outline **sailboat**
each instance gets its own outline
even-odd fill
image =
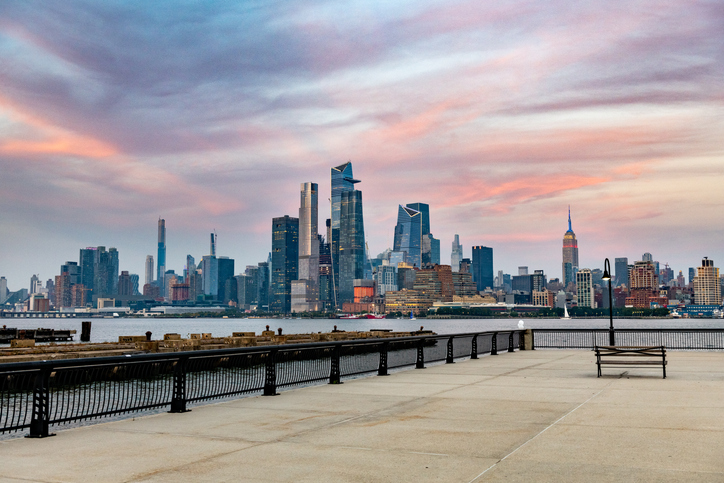
[[[413,313],[413,311],[411,311],[410,314],[410,320],[417,320]]]
[[[571,319],[571,318],[567,310],[567,306],[565,304],[564,307],[564,316],[561,318],[567,320],[567,319]]]

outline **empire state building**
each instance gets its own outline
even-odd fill
[[[578,267],[578,246],[576,236],[572,229],[570,212],[570,208],[569,206],[568,221],[568,229],[563,238],[562,257],[562,277],[565,287],[571,282],[575,283],[575,273]]]

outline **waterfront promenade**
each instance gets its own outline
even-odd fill
[[[67,430],[54,426],[57,436],[44,439],[17,439],[0,442],[1,482],[126,482],[377,481],[406,482],[539,481],[724,482],[724,352],[670,352],[666,379],[661,379],[661,368],[604,368],[605,377],[597,378],[593,352],[542,350],[509,353],[395,373],[390,376],[348,380],[342,385],[324,385],[291,390],[274,397],[252,397],[194,408],[191,413],[154,415]]]

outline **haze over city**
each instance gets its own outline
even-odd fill
[[[645,251],[678,271],[697,266],[704,255],[723,265],[724,193],[724,5],[720,2],[498,2],[410,2],[149,3],[5,2],[0,7],[0,272],[14,289],[27,285],[32,273],[49,280],[66,260],[77,260],[79,248],[102,245],[119,249],[121,269],[142,275],[146,255],[155,254],[158,217],[167,220],[167,268],[182,270],[186,255],[208,254],[208,233],[218,231],[218,253],[235,259],[238,269],[266,259],[271,247],[271,217],[298,214],[300,182],[319,183],[320,227],[329,216],[330,168],[351,160],[364,198],[365,233],[372,257],[391,246],[399,203],[429,203],[432,233],[441,240],[442,263],[449,263],[453,235],[458,233],[468,258],[472,244],[494,247],[494,269],[514,274],[518,265],[544,270],[550,278],[561,276],[561,248],[569,204],[580,249],[580,267],[601,268],[605,257],[638,260]]]

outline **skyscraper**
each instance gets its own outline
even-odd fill
[[[721,294],[721,287],[719,277],[719,268],[715,267],[713,260],[708,259],[708,257],[704,257],[701,265],[697,270],[697,274],[693,281],[695,302],[698,305],[720,305],[722,301]]]
[[[291,282],[298,279],[299,219],[286,216],[272,219],[272,241],[271,284],[269,307],[270,312],[285,313],[291,313]]]
[[[640,261],[649,262],[654,262],[652,254],[648,252],[647,252],[642,255],[642,260]]]
[[[494,284],[493,255],[493,250],[491,247],[479,246],[474,246],[472,249],[473,258],[472,259],[472,270],[473,280],[476,284],[478,291],[482,291],[488,288],[493,288]]]
[[[628,269],[628,258],[624,257],[622,258],[615,258],[615,272],[616,286],[624,285],[629,288]]]
[[[649,261],[636,261],[633,266],[629,266],[629,272],[628,276],[630,286],[629,295],[626,299],[625,305],[640,308],[649,308],[652,298],[658,297],[659,293],[658,289],[659,285],[653,262]]]
[[[352,165],[351,161],[331,169],[331,238],[327,238],[330,245],[332,261],[333,277],[332,276],[333,284],[334,305],[338,305],[339,276],[340,234],[342,199],[342,193],[354,191],[354,185],[361,181],[353,179]]]
[[[316,183],[307,182],[301,184],[300,193],[299,224],[299,247],[298,280],[305,280],[304,295],[300,305],[306,305],[306,307],[300,307],[299,311],[316,310],[319,297],[319,247],[318,224],[318,187]]]
[[[590,269],[581,269],[576,274],[576,283],[578,302],[578,306],[581,307],[595,308],[595,294],[592,279],[592,273]]]
[[[570,210],[569,206],[568,219],[568,230],[565,234],[563,239],[562,258],[562,279],[565,287],[571,282],[575,282],[574,274],[578,267],[579,262],[578,257],[578,246],[576,236],[572,229]]]
[[[421,266],[426,265],[431,265],[440,264],[440,240],[435,238],[431,232],[430,215],[429,205],[425,203],[408,203],[406,206],[420,212],[421,216]]]
[[[80,283],[84,286],[87,291],[87,295],[90,299],[94,292],[95,271],[96,257],[96,247],[88,247],[84,249],[80,249],[79,259],[80,279]]]
[[[339,258],[339,275],[338,279],[339,295],[337,299],[338,307],[345,302],[354,302],[354,279],[364,279],[366,261],[364,227],[362,203],[362,192],[357,190],[341,192]]]
[[[165,219],[158,218],[158,248],[156,264],[157,262],[157,275],[156,279],[161,289],[161,294],[165,293],[164,286],[163,287],[166,268],[166,234]]]
[[[147,255],[145,263],[145,284],[151,284],[153,281],[154,260],[152,255]]]
[[[421,250],[422,242],[422,214],[417,210],[399,205],[398,210],[397,224],[395,228],[394,239],[394,251],[402,251],[406,252],[406,262],[420,268],[422,265],[422,254]]]
[[[218,274],[217,285],[217,291],[215,295],[216,300],[223,301],[226,305],[231,299],[231,292],[236,293],[237,289],[236,286],[227,293],[227,282],[234,277],[234,271],[235,260],[225,256],[219,256],[221,257],[216,257]]]
[[[454,241],[452,243],[451,264],[451,268],[453,272],[459,272],[460,268],[460,263],[463,257],[463,248],[459,241],[459,235],[455,233],[454,237]]]

